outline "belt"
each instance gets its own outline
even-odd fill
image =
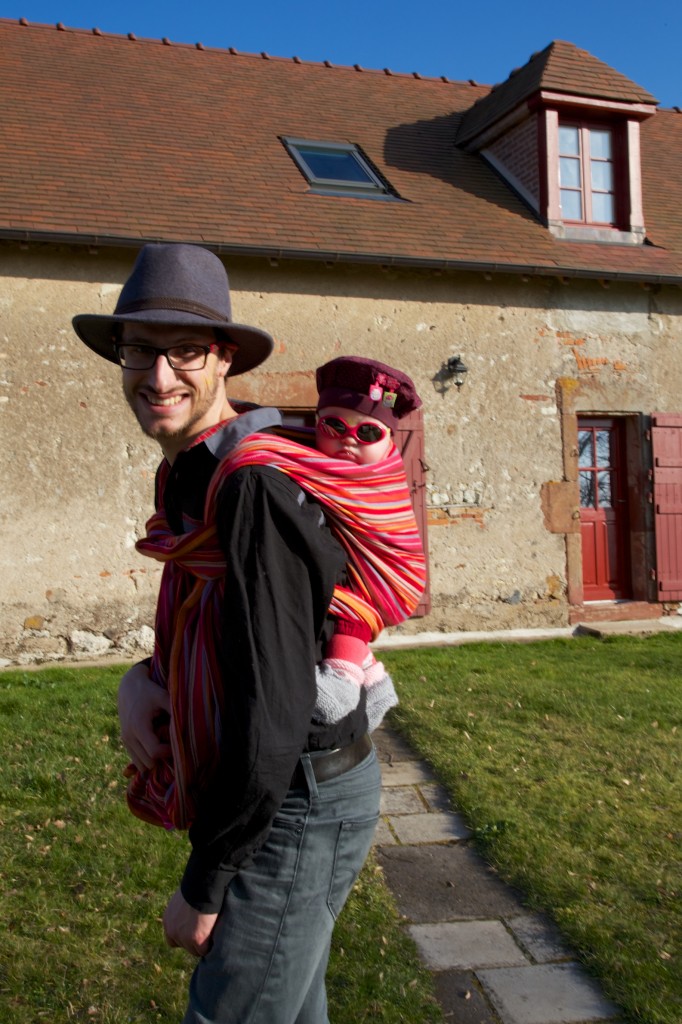
[[[326,751],[309,753],[310,761],[316,782],[323,783],[343,774],[362,762],[368,756],[372,749],[372,742],[367,732],[363,736],[346,746]],[[293,774],[290,788],[306,787],[306,778],[303,764],[299,761]]]

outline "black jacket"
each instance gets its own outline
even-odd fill
[[[329,628],[326,613],[335,583],[344,577],[345,556],[326,525],[322,511],[291,479],[271,467],[247,467],[228,478],[218,497],[218,536],[228,563],[220,647],[225,693],[220,765],[209,787],[199,796],[196,816],[189,833],[192,849],[180,888],[189,904],[203,912],[219,912],[229,880],[266,839],[274,817],[283,802],[301,752],[344,746],[367,730],[363,699],[357,710],[340,722],[326,727],[310,722],[315,700],[315,663],[321,659],[322,643]],[[277,426],[282,420],[275,409],[257,409],[244,413],[181,453],[174,462],[162,498],[168,522],[176,534],[183,531],[184,515],[200,520],[207,488],[218,463],[242,437]]]

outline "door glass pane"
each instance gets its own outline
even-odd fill
[[[603,430],[596,430],[596,443],[597,459],[596,464],[601,467],[610,467],[611,463],[610,444],[610,432]]]
[[[582,200],[581,193],[576,191],[567,191],[562,189],[560,193],[560,198],[562,217],[567,220],[582,220]]]
[[[559,126],[559,151],[561,154],[578,155],[580,151],[579,138],[579,129],[575,127]]]
[[[588,467],[593,465],[592,444],[592,431],[584,430],[580,430],[578,436],[579,467]]]
[[[581,183],[580,168],[580,161],[576,159],[568,157],[560,157],[560,185],[567,188],[580,188]]]
[[[604,223],[611,224],[615,223],[615,217],[614,196],[607,193],[592,193],[592,220],[596,223]]]
[[[611,472],[600,472],[597,474],[598,480],[598,489],[599,505],[603,508],[608,508],[612,507]]]
[[[591,178],[592,188],[601,191],[613,191],[613,165],[609,162],[591,160]]]
[[[591,472],[581,472],[579,473],[580,495],[580,506],[586,508],[596,508],[594,482],[594,474]]]
[[[592,129],[590,132],[590,156],[611,159],[611,132],[607,130],[602,130]]]

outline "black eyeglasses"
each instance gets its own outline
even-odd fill
[[[175,370],[186,371],[202,370],[205,366],[209,353],[216,351],[221,347],[214,343],[208,345],[190,344],[177,345],[167,348],[159,348],[149,345],[134,343],[115,343],[114,348],[118,359],[121,366],[126,369],[137,370],[147,370],[154,367],[159,357],[163,355],[167,360],[170,367]]]
[[[352,427],[339,416],[323,416],[317,420],[317,426],[324,435],[331,438],[337,438],[344,437],[347,433],[361,444],[373,444],[385,438],[390,432],[389,428],[377,423],[366,421]]]

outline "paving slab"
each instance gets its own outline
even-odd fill
[[[437,1000],[443,1008],[445,1020],[458,1024],[500,1024],[498,1015],[493,1011],[480,986],[473,972],[452,970],[439,972],[434,975],[434,988]]]
[[[383,870],[386,881],[396,899],[400,912],[412,922],[418,923],[471,918],[520,918],[527,914],[520,893],[503,883],[491,867],[473,850],[464,844],[406,847],[394,845],[380,847],[376,852],[377,859]]]
[[[574,953],[563,939],[556,925],[546,916],[538,914],[529,914],[516,917],[505,917],[505,923],[521,946],[526,950],[536,963],[547,963],[574,959]]]
[[[577,636],[585,635],[599,637],[625,635],[642,637],[664,632],[680,632],[682,628],[682,616],[664,616],[659,618],[640,620],[622,621],[586,622],[576,626],[575,632]]]
[[[592,1021],[603,1021],[616,1018],[620,1015],[619,1009],[602,995],[599,985],[576,964],[566,964],[478,970],[476,974],[504,1024],[585,1024]]]
[[[394,845],[398,843],[386,822],[380,818],[375,831],[373,839],[373,844],[375,847],[380,846]]]
[[[372,737],[379,761],[391,764],[408,761],[419,762],[420,758],[402,737],[386,728],[380,727],[372,733]]]
[[[397,633],[392,634],[382,633],[371,645],[374,651],[411,648],[422,648],[434,646],[457,646],[468,643],[490,642],[522,642],[572,636],[575,628],[570,627],[539,627],[483,631],[467,631],[445,632],[426,631],[416,634],[409,635]]]
[[[380,807],[382,815],[414,815],[421,814],[425,815],[429,813],[426,803],[420,796],[416,788],[408,786],[393,787],[382,790]]]
[[[408,929],[427,966],[436,971],[453,968],[462,969],[472,969],[498,967],[520,967],[528,964],[528,960],[500,921],[466,921],[462,922],[444,922],[410,925]]]
[[[390,817],[390,823],[397,836],[400,843],[414,845],[424,843],[432,843],[466,839],[472,834],[460,814],[449,812],[435,812],[431,813],[404,814]]]
[[[382,786],[391,787],[435,782],[434,776],[423,763],[415,761],[382,763]]]
[[[435,811],[439,810],[444,811],[451,809],[451,803],[446,789],[438,783],[427,783],[418,785],[419,792],[428,805],[431,811]]]

